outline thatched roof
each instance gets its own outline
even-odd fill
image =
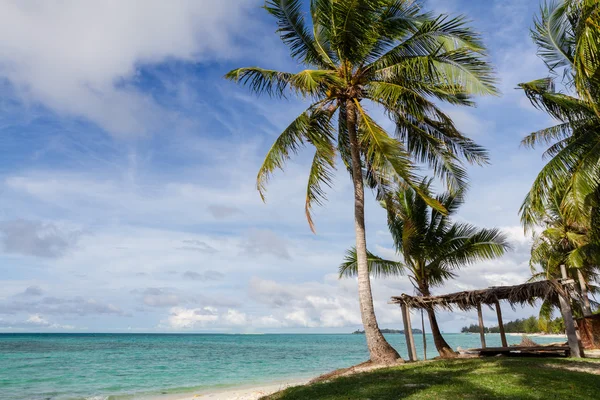
[[[404,304],[411,308],[423,309],[431,307],[445,309],[451,311],[456,307],[462,310],[468,310],[474,308],[479,304],[493,305],[498,301],[506,300],[513,307],[517,304],[522,305],[526,304],[533,305],[538,299],[543,300],[550,298],[556,298],[558,294],[565,292],[559,280],[546,280],[512,286],[499,286],[486,289],[457,292],[444,295],[424,297],[420,296],[411,296],[404,294],[392,298],[391,302],[394,304]]]

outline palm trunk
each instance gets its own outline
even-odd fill
[[[354,189],[355,205],[355,227],[359,301],[362,320],[371,362],[388,364],[398,362],[401,358],[398,353],[386,340],[379,329],[374,309],[367,259],[367,254],[364,213],[364,190],[357,134],[357,118],[355,105],[351,99],[346,101],[347,115],[347,127],[349,134],[352,163],[352,177]]]
[[[434,308],[429,309],[428,307],[427,311],[430,323],[432,334],[436,348],[439,354],[443,358],[452,358],[457,356],[457,353],[453,351],[451,347],[447,343],[443,337],[439,328],[436,317]],[[426,297],[430,296],[429,286],[422,283],[420,283],[418,288],[421,295]]]
[[[587,286],[582,272],[578,268],[577,273],[580,287],[582,300],[583,301],[582,308],[583,313],[584,317],[588,317],[592,315],[591,307],[588,295]]]
[[[435,314],[435,311],[432,309],[427,309],[428,314],[434,343],[438,352],[442,358],[452,358],[457,356],[457,353],[453,351],[451,347],[447,343],[443,337],[440,331]]]

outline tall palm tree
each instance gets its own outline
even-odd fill
[[[548,2],[543,5],[532,32],[532,37],[538,48],[538,54],[546,64],[551,74],[556,75],[562,71],[566,87],[574,91],[573,95],[557,92],[554,77],[540,79],[519,85],[532,102],[534,106],[545,111],[559,122],[557,125],[532,133],[523,140],[523,144],[530,147],[538,145],[550,145],[545,154],[549,160],[537,177],[521,208],[521,218],[526,227],[531,227],[544,215],[545,209],[553,200],[552,190],[561,191],[564,195],[561,205],[572,218],[580,219],[590,206],[594,207],[591,218],[600,218],[598,214],[600,174],[600,121],[600,3],[596,0],[562,0]]]
[[[392,276],[406,273],[417,292],[423,296],[430,296],[432,288],[440,286],[446,281],[456,277],[455,271],[459,268],[480,261],[501,257],[509,248],[506,238],[498,229],[480,229],[469,224],[453,222],[451,218],[463,203],[462,192],[438,195],[437,199],[447,211],[446,215],[436,209],[428,206],[415,190],[408,188],[397,192],[394,197],[394,207],[388,207],[388,224],[397,253],[403,257],[401,262],[385,260],[369,252],[369,269],[373,275]],[[436,349],[442,357],[453,357],[455,353],[442,337],[433,308],[427,310]],[[344,263],[340,267],[340,277],[357,275],[357,252],[353,249],[348,252]],[[431,182],[423,181],[422,190],[428,189]]]
[[[487,152],[458,131],[449,117],[437,107],[436,101],[459,105],[472,105],[471,95],[495,93],[492,71],[485,60],[484,48],[478,35],[470,31],[463,17],[432,16],[421,11],[418,2],[409,0],[311,0],[309,12],[313,24],[305,23],[301,0],[267,0],[265,8],[276,19],[281,40],[290,48],[292,59],[307,68],[299,72],[283,72],[255,67],[234,69],[225,78],[247,85],[254,93],[282,98],[291,93],[311,101],[310,106],[287,127],[271,147],[258,173],[257,187],[264,201],[266,185],[272,174],[307,143],[315,148],[309,174],[305,210],[310,227],[314,231],[311,208],[325,200],[325,187],[332,185],[335,164],[339,154],[353,181],[356,244],[358,261],[359,302],[371,361],[378,363],[394,362],[400,357],[381,334],[375,317],[367,261],[364,213],[364,185],[374,189],[379,200],[388,197],[392,187],[399,183],[414,187],[427,203],[443,211],[442,206],[416,185],[415,162],[426,164],[454,190],[466,185],[466,174],[462,160],[480,165],[487,162]],[[396,126],[392,136],[368,114],[369,108],[381,108]],[[337,130],[333,125],[337,118]]]
[[[522,141],[525,146],[550,145],[544,155],[549,160],[537,177],[521,208],[521,219],[527,230],[540,224],[545,226],[545,230],[534,238],[531,263],[535,278],[561,278],[560,265],[565,265],[571,274],[579,280],[583,303],[583,311],[586,315],[591,312],[586,292],[590,284],[590,277],[596,275],[600,257],[600,137],[600,42],[600,3],[596,0],[563,0],[544,3],[531,34],[539,49],[538,53],[546,64],[551,74],[556,75],[562,71],[563,82],[573,95],[557,92],[554,77],[540,79],[520,85],[534,105],[557,120],[558,124],[531,134]],[[549,304],[542,307],[542,313],[548,314],[550,310]]]

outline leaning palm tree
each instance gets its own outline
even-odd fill
[[[432,288],[440,286],[448,280],[455,278],[457,269],[475,262],[497,258],[503,255],[509,247],[505,236],[497,229],[480,229],[469,224],[453,222],[450,217],[455,214],[463,202],[462,192],[438,195],[437,199],[447,211],[446,215],[434,208],[429,207],[413,188],[397,191],[393,199],[394,207],[388,207],[388,224],[397,253],[403,258],[400,262],[385,260],[368,252],[369,269],[373,275],[386,276],[394,276],[406,273],[417,292],[423,296],[430,296]],[[455,353],[442,337],[433,307],[427,310],[436,349],[442,357],[453,357]],[[340,277],[355,276],[358,270],[356,252],[353,248],[347,254],[345,262],[340,266]],[[430,182],[423,181],[421,190],[428,190]]]
[[[282,98],[291,93],[310,100],[311,104],[279,136],[269,151],[258,173],[257,186],[263,200],[268,180],[277,168],[281,169],[289,158],[308,143],[315,148],[308,179],[305,210],[310,228],[315,231],[310,209],[325,200],[325,187],[333,184],[335,163],[339,156],[351,176],[354,192],[355,227],[358,264],[359,303],[371,362],[394,362],[400,357],[380,333],[375,316],[367,263],[364,211],[364,184],[373,189],[380,200],[389,197],[392,187],[399,183],[414,187],[427,203],[443,211],[443,207],[415,184],[419,180],[415,173],[415,162],[427,165],[454,190],[464,187],[467,180],[463,162],[482,164],[487,162],[487,152],[458,131],[449,117],[437,105],[437,101],[457,105],[472,105],[471,95],[495,94],[493,73],[485,60],[484,48],[478,35],[471,32],[463,17],[432,16],[421,11],[418,2],[409,0],[310,0],[311,25],[305,22],[301,0],[267,0],[265,8],[277,20],[279,36],[290,49],[292,58],[307,69],[297,72],[283,72],[255,67],[234,69],[225,77],[248,86],[253,92]],[[368,112],[373,108],[380,108],[395,124],[395,134],[389,134]]]

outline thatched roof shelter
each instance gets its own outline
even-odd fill
[[[511,306],[528,304],[533,305],[538,299],[542,301],[549,298],[557,298],[558,294],[565,293],[559,280],[545,280],[540,281],[511,286],[500,286],[483,289],[457,292],[443,295],[426,297],[403,294],[400,296],[392,297],[391,303],[395,304],[404,305],[410,308],[423,309],[429,308],[440,309],[451,311],[455,308],[465,311],[476,308],[481,304],[494,305],[502,300],[506,300]]]
[[[410,309],[441,309],[451,311],[455,308],[465,311],[473,309],[477,309],[480,334],[482,349],[486,349],[485,332],[482,311],[482,304],[495,308],[497,315],[502,344],[502,348],[494,348],[502,351],[509,349],[503,324],[500,303],[503,300],[507,301],[514,310],[515,305],[532,305],[538,300],[549,300],[555,303],[560,303],[561,313],[565,322],[570,354],[575,357],[580,357],[581,353],[571,309],[569,291],[565,286],[573,285],[573,280],[566,279],[566,269],[563,273],[564,280],[547,280],[511,286],[500,286],[483,289],[459,292],[436,296],[412,296],[405,294],[391,298],[391,303],[400,305],[402,309],[402,314],[409,356],[409,360],[417,360],[410,318]]]

